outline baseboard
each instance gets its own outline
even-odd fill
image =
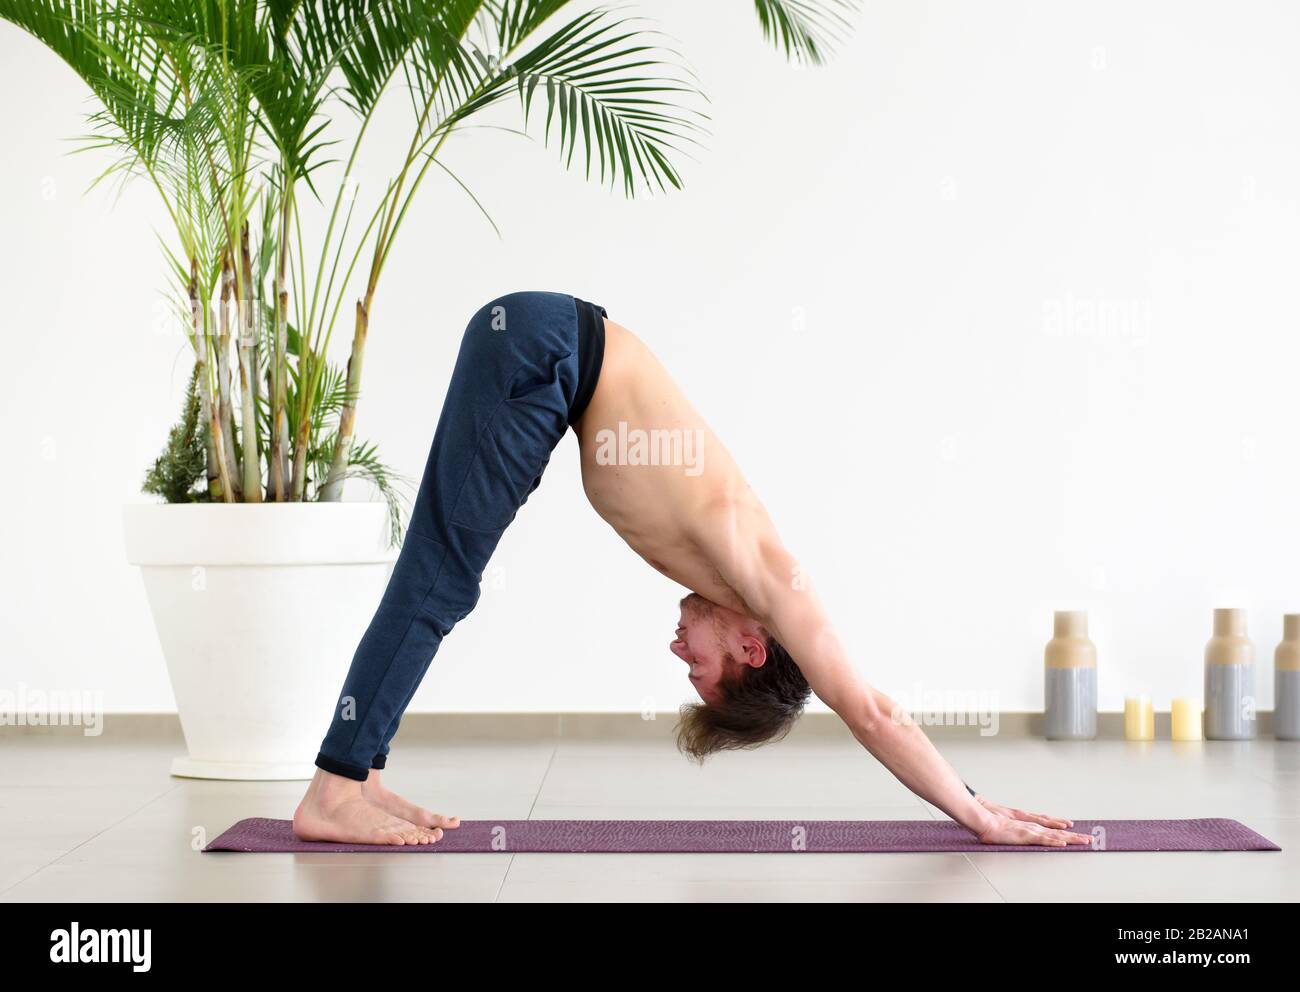
[[[408,740],[671,739],[677,720],[677,712],[661,712],[647,716],[639,713],[452,713],[408,713],[402,721],[401,737]],[[23,736],[79,736],[115,740],[140,740],[181,738],[179,718],[175,713],[105,713],[96,728],[64,723],[0,723],[0,738]],[[1044,730],[1043,713],[1010,712],[984,715],[980,720],[969,714],[925,714],[919,721],[928,736],[941,740],[988,737],[1017,738],[1042,738]],[[816,712],[803,715],[789,735],[790,740],[852,738],[842,721],[833,713]],[[1123,712],[1098,713],[1098,739],[1123,739]],[[1166,740],[1170,737],[1170,713],[1155,713],[1155,739]],[[1272,711],[1258,711],[1257,737],[1272,737]]]

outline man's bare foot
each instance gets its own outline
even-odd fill
[[[362,795],[370,802],[384,811],[432,832],[437,840],[442,838],[442,828],[453,829],[460,825],[459,818],[445,816],[432,812],[406,800],[390,790],[382,783],[380,770],[372,769],[367,780],[362,786]]]
[[[294,815],[293,828],[295,835],[301,840],[383,845],[420,845],[432,843],[437,839],[430,832],[372,803],[362,794],[362,783],[318,769]]]

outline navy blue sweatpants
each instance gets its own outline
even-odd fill
[[[590,305],[562,293],[529,292],[506,295],[484,306],[470,319],[461,344],[403,546],[382,600],[354,655],[333,719],[316,760],[318,768],[361,781],[371,768],[382,768],[401,718],[443,638],[478,602],[482,574],[503,532],[539,483],[552,451],[589,397],[595,382],[580,385],[579,318]]]

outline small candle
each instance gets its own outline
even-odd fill
[[[1199,700],[1188,698],[1177,698],[1172,700],[1171,711],[1171,738],[1175,741],[1198,741],[1202,739],[1202,713]]]
[[[1126,740],[1143,741],[1149,741],[1154,739],[1154,717],[1152,703],[1149,697],[1125,697],[1125,736]]]

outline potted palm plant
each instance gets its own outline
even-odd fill
[[[113,157],[101,178],[134,177],[156,188],[173,226],[163,246],[177,322],[195,357],[182,414],[143,487],[166,501],[125,507],[127,556],[141,567],[190,753],[173,764],[174,774],[226,778],[304,778],[356,642],[383,590],[403,525],[400,481],[355,430],[367,338],[382,276],[411,202],[431,169],[449,171],[438,156],[448,138],[490,107],[514,100],[523,126],[558,146],[563,161],[631,195],[681,186],[674,160],[706,131],[698,91],[680,57],[640,20],[608,8],[571,10],[564,0],[0,0],[0,16],[37,37],[75,71],[97,97],[89,141]],[[819,64],[855,0],[753,0],[763,32],[789,59]],[[387,187],[366,201],[352,176],[372,118],[391,89],[406,89],[413,111],[408,143],[394,154]],[[337,327],[352,327],[347,364],[336,367],[327,357]],[[383,499],[345,503],[345,482],[363,477]],[[351,117],[346,159],[335,161],[335,117]],[[320,210],[321,237],[307,244],[302,235],[304,213]]]

